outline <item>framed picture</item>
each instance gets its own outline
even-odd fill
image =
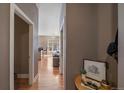
[[[106,80],[106,62],[97,61],[89,60],[83,60],[83,67],[86,71],[87,73],[87,77],[95,80],[98,81]]]

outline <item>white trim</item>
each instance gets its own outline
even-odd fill
[[[63,35],[63,26],[60,32],[60,52],[61,50],[60,55],[60,62],[59,73],[62,74],[63,74],[63,65],[64,67],[63,62],[63,38],[64,40]]]
[[[10,4],[10,89],[13,90],[14,88],[14,8],[13,4]]]
[[[124,90],[124,88],[118,88],[115,90]]]
[[[29,78],[29,74],[17,74],[17,78]]]
[[[67,43],[66,39],[67,41],[67,37],[66,32],[67,34],[66,29],[66,17],[64,17],[64,21],[63,30],[63,68],[64,82],[64,90],[68,89],[67,88],[66,84],[67,82],[67,77],[66,79],[67,75],[66,77],[67,73],[67,68],[66,55],[67,51],[66,53],[67,48],[66,50]]]
[[[26,14],[15,4],[13,3],[11,4],[10,5],[10,89],[13,90],[14,88],[14,14],[16,14],[26,22],[29,24],[29,47],[30,45],[29,50],[29,84],[31,85],[33,83],[34,75],[34,56],[33,49],[34,51],[33,42],[33,28],[34,28],[33,26],[34,24]]]
[[[24,20],[29,24],[35,24],[31,21],[33,20],[29,20],[31,19],[19,8],[16,4],[13,4],[14,8],[14,13],[15,13]]]
[[[116,90],[124,90],[124,88],[122,87],[117,87]]]
[[[29,85],[32,85],[34,77],[34,52],[31,50],[34,50],[33,45],[33,25],[29,25],[29,45],[32,47],[29,47]]]
[[[33,80],[33,82],[37,82],[35,81],[39,78],[39,74],[37,74]]]
[[[62,22],[60,26],[60,32],[63,28],[64,22],[65,21],[63,17]]]

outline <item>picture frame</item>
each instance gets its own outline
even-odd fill
[[[87,73],[86,77],[87,75],[87,77],[96,81],[100,81],[99,82],[103,80],[105,80],[106,82],[107,76],[106,63],[107,62],[99,61],[85,59],[83,61],[83,69],[85,69]]]

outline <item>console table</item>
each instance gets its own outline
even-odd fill
[[[74,82],[76,87],[76,89],[81,90],[96,90],[92,88],[83,84],[81,84],[81,75],[77,75],[75,78]],[[111,89],[111,88],[110,87],[110,89]],[[102,89],[101,88],[101,90],[102,90]]]
[[[75,78],[75,82],[74,80],[75,85],[78,90],[90,90],[92,89],[84,85],[83,87],[81,84],[81,76],[79,75],[78,74]]]

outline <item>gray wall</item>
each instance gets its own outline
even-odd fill
[[[107,56],[106,50],[110,42],[114,41],[116,30],[117,32],[117,9],[114,9],[118,7],[117,6],[113,4],[98,4],[98,9],[97,7],[98,11],[98,16],[97,14],[98,20],[97,26],[98,36],[98,48],[99,46],[98,51],[98,59],[101,60],[105,61],[108,55]],[[116,14],[113,13],[116,12]]]
[[[98,4],[98,9],[97,7],[98,15],[97,13],[98,20],[97,18],[98,22],[97,24],[98,38],[98,52],[97,56],[98,55],[97,59],[102,61],[106,61],[108,64],[109,68],[107,70],[107,80],[115,87],[117,87],[117,61],[112,57],[108,55],[106,51],[107,51],[107,48],[110,42],[113,42],[115,39],[115,37],[117,29],[118,22],[116,21],[118,21],[117,17],[118,19],[117,14],[117,4]]]
[[[10,11],[9,4],[0,4],[0,21],[1,19],[0,24],[0,89],[9,89],[9,32],[10,34],[9,29],[9,24],[10,26],[9,21],[9,17],[10,17],[9,15]]]
[[[26,22],[16,15],[15,16],[15,35],[14,39],[15,38],[14,53],[15,54],[14,59],[14,72],[18,74],[29,74],[29,24],[26,23]]]
[[[9,67],[9,42],[10,38],[9,40],[10,32],[9,33],[10,29],[9,30],[10,23],[10,4],[0,4],[0,21],[1,19],[0,24],[0,48],[1,46],[0,53],[0,75],[1,73],[0,78],[0,89],[9,89],[9,70],[10,72]],[[36,75],[38,71],[38,62],[37,64],[38,60],[37,62],[38,56],[38,48],[37,50],[38,46],[38,10],[35,4],[31,3],[33,4],[18,4],[18,5],[25,13],[34,23],[34,30],[33,34],[34,32],[33,40],[34,44],[33,42],[34,50],[34,60],[35,66],[34,65],[35,72],[34,70],[35,74]]]
[[[109,61],[107,62],[112,63],[114,64],[109,64],[110,68],[108,72],[108,74],[110,74],[107,78],[116,85],[117,83],[117,63],[113,58],[109,57],[108,56],[106,52],[108,44],[114,39],[117,28],[117,6],[113,4],[66,4],[66,25],[67,23],[66,32],[66,75],[65,79],[66,85],[66,89],[75,89],[74,82],[74,78],[76,74],[79,74],[83,59],[90,59],[94,60]]]
[[[66,85],[66,89],[75,89],[74,82],[75,75],[79,73],[80,72],[80,68],[82,64],[83,59],[85,58],[92,59],[96,59],[97,57],[97,38],[96,21],[96,8],[95,4],[67,4],[66,7],[66,25],[67,23],[66,32],[66,80],[65,78]]]
[[[118,50],[118,58],[119,56],[118,61],[118,88],[120,89],[124,89],[124,79],[123,81],[124,77],[124,73],[123,75],[124,71],[123,73],[124,69],[124,10],[123,12],[124,8],[124,4],[119,4],[118,7],[118,26],[119,24],[118,28],[119,32],[118,43],[119,43]]]

